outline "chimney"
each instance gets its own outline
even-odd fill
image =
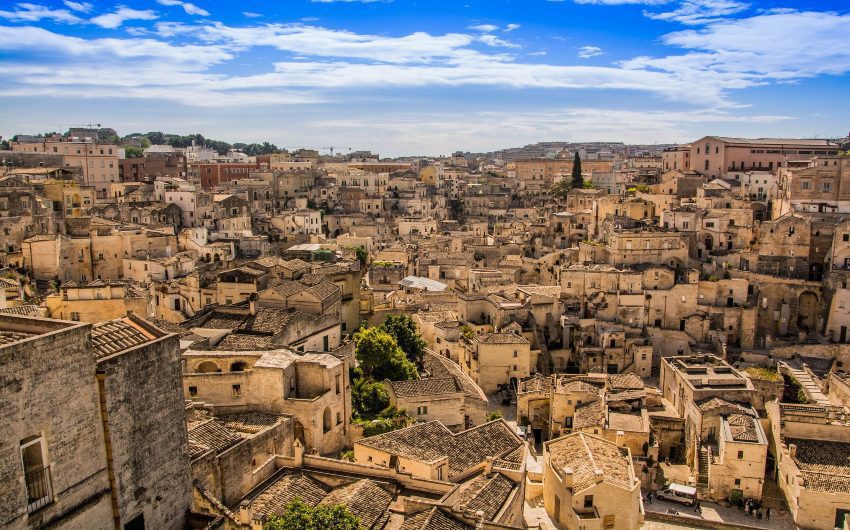
[[[625,438],[624,431],[620,430],[619,429],[616,433],[616,445],[619,447],[624,447],[625,445]]]
[[[250,525],[253,518],[253,513],[250,502],[246,500],[241,502],[239,508],[239,519],[240,523],[246,525]]]
[[[597,468],[598,469],[594,469],[594,481],[596,484],[601,483],[604,479],[604,474],[602,470]]]
[[[492,469],[493,463],[495,458],[491,456],[487,456],[485,459],[485,463],[484,474],[487,475],[491,474],[493,470]]]
[[[564,478],[564,484],[565,488],[573,488],[574,482],[574,475],[572,467],[566,467],[562,470]]]
[[[796,444],[790,444],[789,447],[789,455],[791,459],[795,459],[796,457],[797,452],[797,448]]]

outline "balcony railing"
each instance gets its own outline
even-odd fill
[[[50,467],[38,467],[26,472],[25,476],[27,491],[28,502],[27,509],[30,514],[49,504],[53,501]]]

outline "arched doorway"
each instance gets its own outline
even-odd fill
[[[814,330],[817,323],[817,313],[818,299],[816,294],[811,291],[805,291],[800,296],[798,302],[798,327],[802,330]]]
[[[332,427],[332,420],[330,407],[326,407],[323,413],[323,432],[326,433],[330,431]]]

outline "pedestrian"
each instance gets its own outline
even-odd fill
[[[700,513],[701,508],[700,505],[700,501],[697,499],[695,502],[694,506],[694,510],[696,513]]]
[[[649,491],[647,495],[647,502],[648,504],[652,504],[652,491]]]
[[[765,511],[765,519],[767,520],[771,519],[770,518],[771,511],[769,507],[767,507]]]
[[[759,508],[757,512],[757,519],[761,520],[763,516],[763,513],[761,509]]]

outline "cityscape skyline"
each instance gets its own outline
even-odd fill
[[[278,6],[229,2],[153,0],[121,3],[54,1],[11,4],[0,10],[0,51],[5,84],[0,90],[1,136],[57,131],[98,121],[125,134],[155,130],[249,143],[267,141],[283,146],[343,145],[391,156],[490,151],[542,141],[619,141],[642,144],[686,143],[705,134],[758,137],[838,137],[847,134],[840,95],[848,89],[850,15],[824,2],[742,2],[731,0],[584,0],[557,2],[454,3],[307,1]]]

